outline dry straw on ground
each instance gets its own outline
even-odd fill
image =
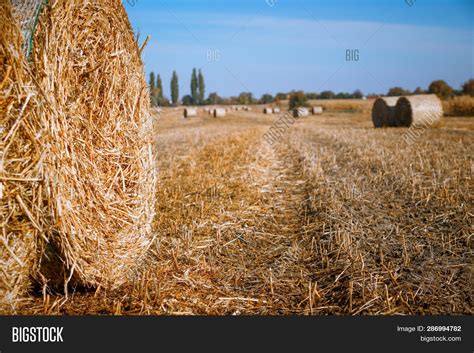
[[[454,97],[448,100],[443,101],[443,108],[446,115],[455,116],[474,116],[474,97],[463,95],[465,96]]]
[[[193,108],[187,108],[185,109],[184,110],[184,117],[187,118],[192,117],[196,117],[197,115],[197,109]]]
[[[443,129],[430,129],[413,145],[401,143],[405,129],[373,130],[369,114],[331,113],[315,119],[297,119],[281,140],[270,147],[262,137],[276,121],[261,113],[232,114],[226,119],[196,119],[188,122],[181,120],[182,112],[166,108],[157,129],[158,159],[160,171],[157,204],[156,231],[159,235],[150,250],[152,258],[141,277],[114,291],[99,290],[91,293],[75,293],[62,305],[63,296],[53,296],[44,301],[39,298],[25,309],[25,313],[61,314],[224,315],[315,315],[338,314],[346,315],[473,314],[472,277],[472,207],[473,203],[470,152],[474,148],[473,131],[474,122],[469,118],[451,118]]]
[[[38,142],[40,131],[39,122],[31,118],[36,108],[34,91],[26,74],[21,45],[22,41],[19,23],[14,20],[9,2],[1,1],[0,8],[0,167],[0,313],[14,313],[19,300],[26,292],[29,286],[28,278],[35,261],[35,240],[38,236],[41,226],[39,214],[41,205],[40,197],[41,187],[39,183],[40,169],[44,155],[42,146]]]
[[[326,112],[333,113],[349,112],[350,113],[363,113],[367,112],[370,113],[372,107],[373,101],[371,100],[344,99],[340,99],[328,100],[321,99],[319,100],[310,100],[309,103],[314,106],[321,106]]]
[[[402,126],[406,127],[415,126],[435,126],[439,124],[443,116],[443,107],[439,98],[435,94],[429,95],[420,95],[401,97],[396,104],[395,113],[395,126]]]
[[[41,148],[48,151],[43,161],[44,177],[42,217],[49,226],[44,230],[49,243],[45,248],[47,255],[41,263],[41,274],[51,285],[60,285],[70,281],[77,285],[115,287],[126,281],[143,257],[151,242],[151,223],[154,216],[154,201],[155,176],[151,145],[147,134],[152,130],[147,87],[145,82],[139,48],[121,1],[53,1],[43,9],[35,35],[32,56],[32,71],[43,101],[43,108],[35,118],[46,126]]]
[[[395,114],[395,107],[400,97],[380,97],[374,102],[372,110],[372,120],[376,128],[394,126],[395,122],[394,116]]]

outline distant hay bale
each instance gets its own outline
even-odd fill
[[[279,108],[273,108],[273,113],[275,114],[279,114],[281,111],[281,109]]]
[[[372,112],[372,119],[373,123],[376,128],[395,126],[395,122],[394,118],[395,112],[395,107],[400,97],[380,97],[375,100],[373,105]]]
[[[443,116],[443,107],[439,98],[433,94],[428,95],[420,95],[401,97],[398,101],[395,108],[395,126],[409,127],[412,126],[416,127],[425,126],[437,126],[440,122]]]
[[[214,108],[213,115],[215,118],[220,117],[225,117],[226,115],[226,110],[222,108],[216,108],[215,110]]]
[[[58,261],[53,263],[45,257],[40,265],[41,275],[52,285],[60,285],[66,282],[86,286],[118,287],[131,277],[151,244],[151,224],[154,217],[155,191],[155,168],[150,134],[153,130],[148,91],[139,49],[125,10],[120,0],[102,1],[57,0],[44,7],[36,29],[32,54],[32,71],[42,96],[44,108],[35,117],[44,124],[43,153],[43,217],[48,226],[44,231],[49,243],[45,250],[57,257]]]
[[[309,115],[309,110],[308,108],[300,107],[301,108],[297,108],[293,109],[293,116],[296,117],[308,117]]]
[[[263,111],[264,114],[273,114],[273,109],[271,108],[265,107]]]
[[[314,106],[316,107],[312,107],[311,110],[312,115],[319,115],[323,114],[323,107],[319,106]]]
[[[42,225],[40,216],[41,210],[41,168],[44,149],[40,141],[42,128],[39,122],[34,118],[37,107],[31,81],[26,73],[24,57],[22,53],[22,37],[19,23],[13,16],[10,1],[0,1],[0,168],[0,280],[0,314],[11,314],[16,312],[19,303],[29,288],[29,276],[36,260],[36,241],[41,233]]]
[[[187,118],[192,117],[196,117],[198,115],[197,110],[198,109],[192,108],[188,108],[184,109],[184,117]]]

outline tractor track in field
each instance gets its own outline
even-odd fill
[[[194,146],[187,154],[185,150],[175,156],[175,162],[166,161],[167,170],[163,171],[159,181],[159,199],[157,207],[157,240],[146,268],[133,283],[113,292],[99,290],[94,293],[75,292],[66,302],[48,299],[49,306],[41,309],[48,313],[86,314],[94,312],[105,313],[150,314],[299,314],[311,312],[313,289],[305,264],[311,242],[306,228],[307,216],[305,211],[307,195],[298,160],[293,152],[281,145],[274,149],[264,142],[261,129],[248,129],[210,138],[200,134],[184,137],[184,142]]]

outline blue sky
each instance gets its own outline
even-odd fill
[[[147,76],[151,70],[160,73],[163,79],[165,94],[169,96],[169,83],[173,69],[177,71],[180,81],[180,95],[188,94],[192,67],[202,68],[206,81],[206,93],[217,92],[223,96],[237,95],[243,91],[251,91],[256,95],[301,89],[312,93],[327,90],[351,92],[359,88],[365,93],[378,92],[382,93],[394,86],[414,89],[418,86],[425,88],[435,79],[443,79],[456,88],[474,75],[474,33],[473,28],[474,0],[417,0],[410,6],[403,0],[238,0],[124,0],[133,27],[143,41],[149,35],[150,39],[143,55]],[[359,50],[359,61],[346,61],[346,50]],[[212,60],[213,52],[219,60]]]

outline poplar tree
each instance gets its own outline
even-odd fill
[[[171,98],[173,105],[177,105],[179,100],[179,88],[178,77],[176,71],[173,71],[173,73],[171,81]]]

